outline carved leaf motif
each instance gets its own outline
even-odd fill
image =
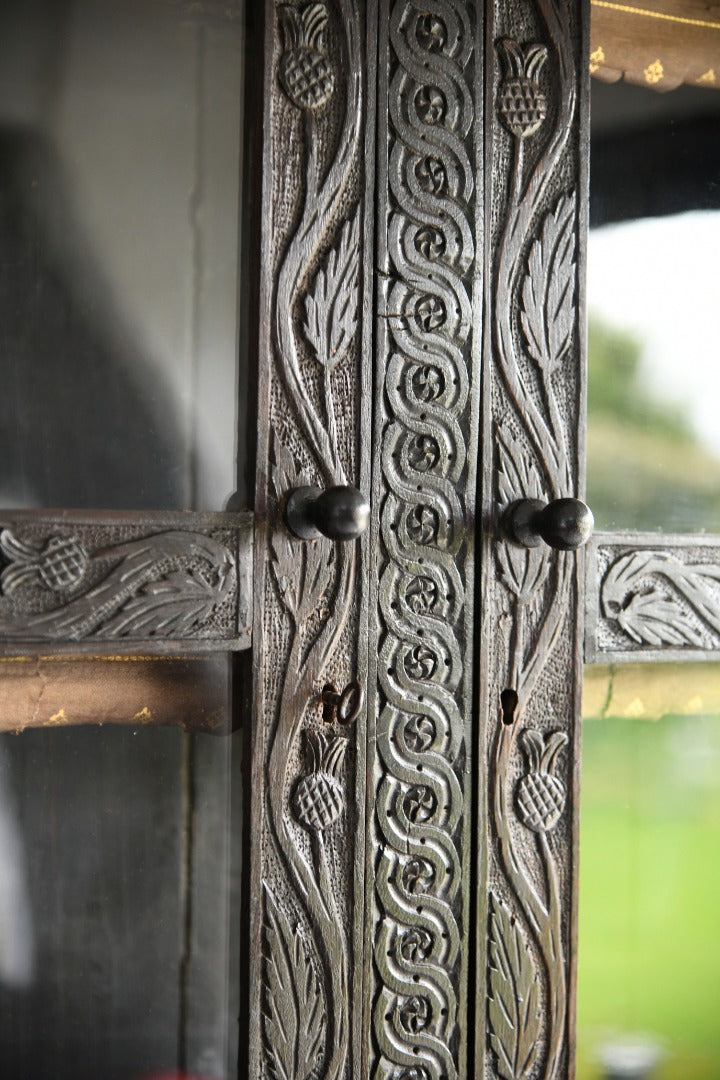
[[[266,887],[265,957],[266,971],[266,998],[263,1016],[264,1049],[269,1072],[273,1080],[308,1080],[314,1073],[321,1048],[324,1025],[324,1015],[318,981],[305,949],[301,936],[293,930],[286,916],[279,908],[271,891]]]
[[[524,931],[503,902],[491,895],[489,980],[491,993],[489,1000],[490,1042],[497,1056],[498,1073],[505,1080],[521,1080],[529,1076],[535,1061],[540,1033],[540,1014],[537,972]]]
[[[653,575],[663,575],[704,616],[708,605],[708,590],[702,587],[702,573],[698,567],[687,567],[656,552],[634,552],[619,558],[610,568],[603,582],[602,593],[603,612],[606,617],[614,620],[635,643],[658,647],[664,645],[685,645],[704,646],[705,640],[693,618],[674,595],[657,587]],[[708,577],[715,577],[714,568],[708,568]]]
[[[271,535],[271,546],[273,553],[272,567],[280,596],[288,611],[295,616],[299,615],[301,602],[305,607],[309,598],[315,603],[324,590],[322,583],[323,566],[327,563],[327,552],[324,544],[299,544],[294,541],[285,527],[281,524]],[[274,442],[275,463],[272,472],[273,484],[278,500],[286,497],[288,493],[297,487],[307,485],[309,478],[299,470],[291,453],[276,435]],[[309,582],[313,596],[308,598],[305,594],[305,587]]]
[[[357,326],[358,297],[359,235],[359,210],[354,217],[343,226],[337,248],[330,251],[324,266],[319,271],[305,301],[306,321],[304,327],[304,332],[318,362],[330,371],[343,359],[354,337]]]
[[[544,498],[542,486],[536,469],[527,456],[522,446],[510,433],[497,430],[497,441],[499,456],[499,465],[497,477],[499,506],[503,509],[520,498]],[[525,549],[508,543],[497,544],[497,556],[502,580],[511,593],[518,598],[518,603],[525,604],[534,596],[544,581],[551,565],[545,547]]]
[[[333,567],[333,554],[332,545],[329,541],[320,539],[306,545],[304,582],[303,587],[303,612],[308,615],[319,606],[327,590]]]
[[[521,322],[530,355],[546,374],[550,374],[562,360],[569,347],[574,323],[574,301],[576,272],[575,253],[575,192],[560,198],[554,211],[547,214],[543,222],[540,236],[532,244],[528,261],[528,270],[523,284]]]
[[[718,600],[717,584],[720,579],[720,567],[710,565],[684,565],[677,563],[678,572],[675,578],[671,578],[672,582],[682,593],[703,621],[713,628],[716,632],[720,632],[720,604]],[[715,588],[710,588],[710,582],[715,582]]]
[[[498,474],[498,491],[501,507],[505,507],[516,500],[523,498],[544,498],[544,491],[536,468],[529,458],[520,442],[508,432],[498,429],[497,437],[500,459],[500,466]]]
[[[299,580],[298,567],[293,563],[290,538],[285,534],[285,530],[279,529],[271,537],[271,546],[273,553],[272,567],[281,600],[292,615],[296,615],[299,602]]]
[[[636,643],[656,646],[667,645],[703,645],[703,638],[688,615],[675,599],[652,587],[648,591],[632,595],[624,607],[616,616],[619,625]]]
[[[196,627],[208,619],[224,589],[224,577],[213,583],[202,574],[188,569],[180,569],[146,585],[137,595],[127,602],[115,616],[107,621],[103,629],[104,635],[110,637],[139,636],[170,636],[185,637]]]

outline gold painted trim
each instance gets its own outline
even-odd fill
[[[594,74],[603,63],[604,65],[606,57],[602,46],[600,44],[590,55],[589,69],[591,74]]]
[[[616,3],[609,0],[591,0],[591,6],[662,20],[696,27],[720,30],[720,22],[712,22],[669,14],[623,4]]]

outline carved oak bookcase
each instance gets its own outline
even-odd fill
[[[150,650],[173,653],[252,648],[248,930],[249,975],[241,1072],[254,1080],[455,1080],[473,1077],[556,1080],[573,1074],[580,688],[585,602],[588,658],[704,654],[719,647],[717,545],[625,535],[600,537],[583,550],[590,520],[580,502],[584,452],[584,242],[587,200],[587,6],[573,0],[335,0],[288,3],[266,0],[259,261],[257,482],[254,515],[3,514],[0,623],[5,654]]]

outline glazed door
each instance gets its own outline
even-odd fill
[[[239,284],[248,308],[248,357],[257,382],[254,514],[4,512],[2,630],[7,655],[192,655],[252,649],[252,688],[235,686],[251,748],[244,770],[249,806],[243,869],[245,954],[250,975],[241,1002],[240,1075],[287,1080],[565,1076],[573,1070],[578,734],[583,551],[592,521],[582,502],[584,371],[583,285],[586,182],[587,9],[568,0],[469,5],[463,0],[338,0],[291,4],[265,0],[262,71],[256,38],[250,68],[263,79],[262,120],[250,148],[262,192],[261,209],[249,215],[250,256]],[[197,171],[190,208],[193,260],[201,258],[203,169]],[[204,69],[208,34],[197,39],[196,74]]]
[[[578,1077],[636,1069],[646,1075],[691,1077],[720,1070],[720,1042],[712,1008],[720,978],[720,938],[715,915],[720,888],[716,851],[719,832],[718,707],[715,691],[718,654],[720,488],[717,452],[717,379],[712,254],[720,219],[717,182],[720,115],[716,78],[720,28],[715,10],[697,18],[684,6],[602,8],[592,26],[592,51],[599,60],[591,94],[591,161],[587,299],[589,318],[587,498],[595,514],[596,532],[587,549],[585,672],[578,1004]],[[677,958],[681,956],[685,991],[677,995]],[[620,993],[607,993],[616,979]]]
[[[248,223],[251,219],[251,140],[259,95],[244,59],[257,18],[240,3],[194,5],[136,0],[33,0],[2,5],[0,16],[0,369],[2,373],[0,519],[0,1069],[5,1077],[137,1080],[160,1076],[226,1077],[237,1073],[242,871],[242,697],[251,631],[252,519],[243,459],[251,449],[246,316]]]

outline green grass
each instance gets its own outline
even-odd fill
[[[578,1079],[585,1080],[603,1075],[594,1058],[600,1045],[615,1038],[646,1034],[661,1043],[668,1056],[656,1075],[664,1080],[714,1080],[720,1076],[720,717],[667,716],[655,721],[612,718],[586,720],[584,728],[581,840],[578,1035]]]

